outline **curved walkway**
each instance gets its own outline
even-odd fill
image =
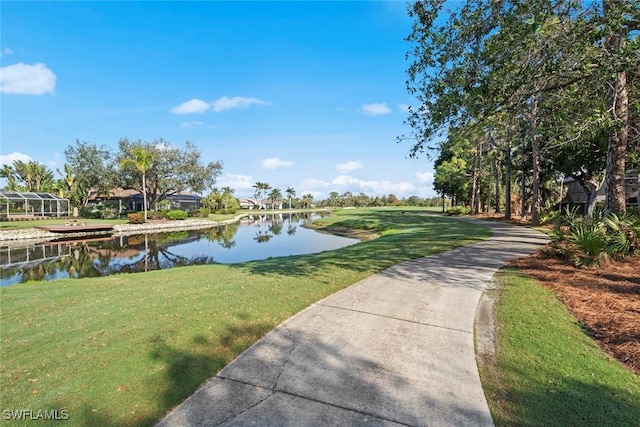
[[[474,349],[474,324],[478,303],[483,292],[491,283],[493,274],[510,259],[529,254],[548,240],[537,231],[504,223],[465,219],[493,228],[494,235],[486,241],[427,257],[401,263],[322,300],[289,319],[264,337],[237,358],[163,419],[157,426],[398,426],[493,426],[492,420],[479,378]]]

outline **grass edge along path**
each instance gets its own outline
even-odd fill
[[[67,411],[69,425],[132,426],[153,424],[250,345],[283,321],[317,301],[364,278],[404,260],[424,256],[481,240],[491,235],[488,229],[452,219],[404,209],[359,209],[339,211],[322,220],[327,227],[362,229],[378,232],[381,237],[337,250],[310,255],[275,258],[239,264],[195,266],[109,277],[26,283],[0,289],[1,348],[0,355],[1,423],[14,426],[22,423],[5,420],[4,411],[27,409],[33,411]]]
[[[495,308],[498,326],[496,356],[492,361],[479,361],[481,379],[496,427],[509,426],[529,427],[538,426],[636,426],[640,417],[640,378],[600,349],[552,292],[515,269],[505,268],[496,273],[496,280],[499,297]]]

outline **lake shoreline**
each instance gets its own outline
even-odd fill
[[[56,233],[40,229],[34,227],[30,228],[10,230],[0,230],[0,245],[5,246],[11,246],[15,244],[21,245],[36,242],[43,242],[63,238],[67,238],[110,235],[115,236],[123,236],[148,232],[174,231],[189,230],[208,228],[235,223],[246,217],[254,215],[267,215],[288,214],[307,211],[293,210],[284,212],[266,212],[256,211],[257,213],[243,213],[229,219],[220,221],[214,221],[206,219],[164,220],[150,220],[146,223],[142,224],[117,224],[113,225],[114,232],[73,232],[73,225],[69,225],[69,232],[60,233]],[[313,210],[320,211],[327,209]]]

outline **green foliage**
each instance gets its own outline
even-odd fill
[[[466,215],[470,214],[471,210],[469,207],[458,206],[454,206],[446,209],[446,214],[452,216],[462,215]]]
[[[188,213],[190,217],[207,218],[208,218],[211,213],[211,209],[209,208],[204,207],[198,209],[189,211]]]
[[[237,210],[236,208],[231,208],[227,209],[220,209],[215,211],[215,214],[218,215],[225,215],[234,214],[238,211]]]
[[[165,219],[167,214],[168,210],[158,210],[156,211],[152,211],[147,213],[147,215],[148,219],[157,220]]]
[[[146,192],[150,207],[155,208],[157,204],[172,194],[189,191],[197,193],[213,185],[222,170],[222,164],[218,162],[202,163],[200,151],[194,143],[187,141],[183,150],[162,139],[146,142],[140,140],[131,142],[127,139],[121,139],[118,144],[119,150],[116,159],[119,163],[135,157],[136,152],[149,154],[153,160],[144,171],[145,177]],[[127,188],[134,188],[141,191],[142,173],[140,169],[128,167],[120,178],[120,186]]]
[[[129,213],[127,216],[128,220],[128,223],[133,224],[142,224],[145,222],[144,217],[144,212],[137,212],[133,213]]]
[[[595,265],[599,265],[602,260],[607,257],[607,250],[608,244],[606,230],[600,222],[591,222],[581,221],[573,225],[569,241],[573,243],[578,250],[573,253],[573,260],[576,266],[584,266],[589,267]]]
[[[540,214],[540,220],[541,224],[545,224],[556,223],[559,219],[561,216],[561,212],[559,211],[551,211],[549,212],[545,212]]]
[[[618,217],[616,214],[612,214],[605,219],[604,222],[608,230],[608,253],[621,257],[625,257],[632,254],[640,255],[640,216],[633,216],[629,214]]]
[[[166,213],[166,218],[170,220],[183,220],[187,219],[189,215],[186,211],[182,210],[171,210]]]
[[[78,215],[82,218],[101,218],[101,212],[93,207],[83,207],[78,210]]]
[[[574,210],[566,210],[564,215],[559,218],[554,229],[552,242],[546,255],[556,255],[572,261],[577,266],[589,267],[598,265],[607,257],[622,258],[631,255],[640,255],[640,217],[628,214],[623,216],[612,214],[605,216],[596,212],[593,218],[585,218],[578,216]]]

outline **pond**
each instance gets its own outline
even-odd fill
[[[283,214],[279,215],[256,215],[248,217],[237,223],[219,226],[207,229],[131,235],[127,236],[102,236],[97,239],[65,241],[50,241],[23,247],[0,246],[0,286],[6,286],[33,280],[53,280],[64,278],[98,277],[122,273],[134,273],[182,266],[217,263],[235,263],[291,255],[308,254],[337,249],[360,242],[355,239],[321,233],[303,226],[319,216],[314,214]]]

